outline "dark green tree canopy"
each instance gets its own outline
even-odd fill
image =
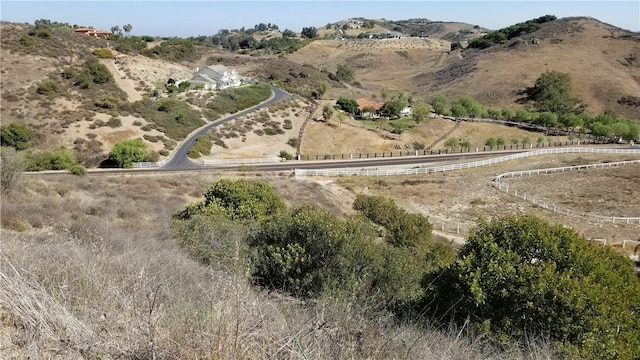
[[[302,37],[308,38],[311,39],[315,38],[317,35],[317,30],[316,28],[312,26],[313,27],[303,27],[301,33]]]
[[[534,216],[512,216],[504,219],[481,223],[472,233],[458,255],[458,261],[446,271],[432,278],[440,301],[439,310],[450,309],[460,320],[470,318],[480,328],[486,332],[506,338],[510,336],[523,337],[527,334],[545,334],[574,357],[595,359],[614,358],[634,358],[640,346],[640,285],[628,258],[615,252],[611,249],[588,241],[572,230],[561,225],[552,225]]]
[[[13,122],[7,125],[2,125],[0,128],[0,138],[2,146],[9,146],[13,147],[18,150],[23,150],[29,147],[33,134],[30,128],[26,124],[15,122]]]
[[[350,99],[342,97],[341,97],[337,100],[336,104],[340,107],[340,109],[348,113],[355,114],[358,110],[359,109],[358,104],[354,99]]]
[[[529,99],[533,101],[537,110],[541,112],[551,112],[560,115],[568,113],[573,113],[580,114],[586,109],[586,105],[582,101],[571,94],[571,80],[569,74],[556,71],[545,71],[536,81],[535,85],[528,92]]]

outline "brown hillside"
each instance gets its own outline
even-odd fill
[[[539,75],[548,70],[557,70],[571,75],[574,94],[587,103],[589,112],[596,113],[609,109],[620,115],[640,120],[640,112],[637,105],[620,103],[621,98],[640,96],[640,36],[590,18],[568,18],[544,24],[539,31],[517,38],[506,45],[481,50],[465,50],[462,54],[463,60],[452,61],[436,71],[426,71],[412,79],[418,93],[426,95],[443,92],[455,95],[470,94],[488,106],[513,106],[519,97],[518,92],[532,86]],[[448,59],[461,55],[456,52],[448,55]]]
[[[453,96],[471,95],[487,106],[504,107],[518,107],[519,92],[533,85],[540,74],[548,70],[555,70],[570,74],[575,95],[587,103],[589,112],[598,113],[608,109],[623,117],[639,119],[640,87],[640,35],[623,30],[590,18],[567,18],[544,24],[536,32],[513,39],[507,44],[483,50],[470,49],[451,52],[449,41],[430,37],[426,39],[411,38],[376,40],[327,41],[316,41],[293,54],[287,55],[287,59],[300,64],[310,64],[318,68],[335,71],[337,64],[350,64],[356,71],[356,79],[361,85],[345,89],[336,89],[328,96],[354,95],[376,93],[383,89],[401,90],[428,98],[438,93],[447,93]]]

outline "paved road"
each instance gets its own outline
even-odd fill
[[[284,163],[270,164],[263,164],[249,165],[254,171],[291,171],[295,169],[312,169],[378,167],[388,166],[413,164],[417,165],[438,162],[462,160],[468,160],[482,158],[488,158],[527,151],[527,149],[509,151],[501,151],[500,154],[494,153],[474,153],[452,154],[402,157],[390,158],[375,158],[358,160],[326,161],[289,161]],[[227,171],[236,170],[240,167],[228,166],[209,166],[205,167],[191,162],[192,167],[186,168],[176,168],[172,169],[162,168],[132,169],[105,169],[89,170],[89,175],[127,174],[173,172],[186,171]],[[65,171],[57,171],[54,173],[69,174]],[[246,165],[241,167],[246,169]]]
[[[189,150],[194,144],[198,137],[202,136],[212,128],[218,126],[254,111],[270,106],[270,105],[288,98],[291,95],[275,86],[269,85],[272,91],[273,95],[270,99],[260,104],[242,111],[218,120],[204,126],[195,132],[191,134],[179,144],[169,161],[159,169],[164,171],[171,170],[193,170],[202,168],[202,166],[190,160],[187,155]]]

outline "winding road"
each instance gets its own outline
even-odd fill
[[[195,170],[203,168],[200,164],[195,163],[189,159],[187,155],[189,150],[195,143],[198,138],[208,132],[211,128],[216,127],[254,111],[261,109],[288,98],[290,94],[272,85],[269,85],[273,95],[267,100],[257,105],[220,119],[214,121],[198,129],[189,135],[179,144],[168,161],[159,169],[154,170],[172,171],[179,170]]]

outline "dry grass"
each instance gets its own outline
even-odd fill
[[[619,224],[603,223],[577,218],[564,216],[543,209],[521,199],[508,195],[493,188],[490,183],[496,175],[510,171],[555,167],[584,163],[628,160],[634,158],[627,156],[613,155],[603,156],[566,154],[553,156],[548,155],[498,164],[483,168],[426,175],[378,178],[350,177],[338,178],[338,183],[356,194],[361,193],[364,187],[368,187],[371,194],[382,195],[393,199],[408,210],[425,214],[435,223],[443,222],[469,229],[475,225],[478,218],[483,217],[489,219],[516,213],[533,214],[553,223],[559,222],[575,229],[586,237],[619,240],[635,240],[640,230],[640,224]],[[570,182],[576,194],[591,195],[611,212],[628,213],[626,201],[621,201],[629,191],[636,193],[640,192],[637,181],[632,175],[635,168],[611,168],[611,175],[602,178],[601,173],[588,171],[564,174],[574,179]],[[522,183],[526,182],[527,187],[534,196],[540,192],[548,195],[548,199],[555,202],[562,199],[554,198],[554,194],[560,196],[561,191],[557,184],[543,177],[532,176],[517,180]],[[628,178],[621,186],[611,186],[611,179],[619,176]],[[607,186],[609,190],[602,190],[602,187],[590,187],[596,185]],[[597,195],[601,192],[608,195]]]
[[[550,352],[544,342],[510,355],[498,351],[487,339],[470,337],[464,329],[436,329],[428,325],[396,324],[389,316],[372,314],[339,301],[322,300],[313,304],[302,304],[293,299],[263,292],[249,285],[243,264],[237,262],[230,268],[206,267],[190,259],[178,246],[170,231],[168,222],[171,212],[198,197],[217,175],[172,176],[116,176],[108,178],[62,176],[48,179],[28,178],[22,191],[2,199],[2,260],[0,264],[0,338],[6,343],[0,350],[0,358],[146,358],[169,359],[200,358],[328,359],[367,358],[463,359],[474,358],[546,358]],[[289,202],[308,201],[331,203],[330,193],[318,193],[315,185],[303,182],[291,182],[277,178],[266,178]],[[15,219],[21,219],[24,227],[12,231],[11,226]],[[307,199],[298,198],[306,192]]]

